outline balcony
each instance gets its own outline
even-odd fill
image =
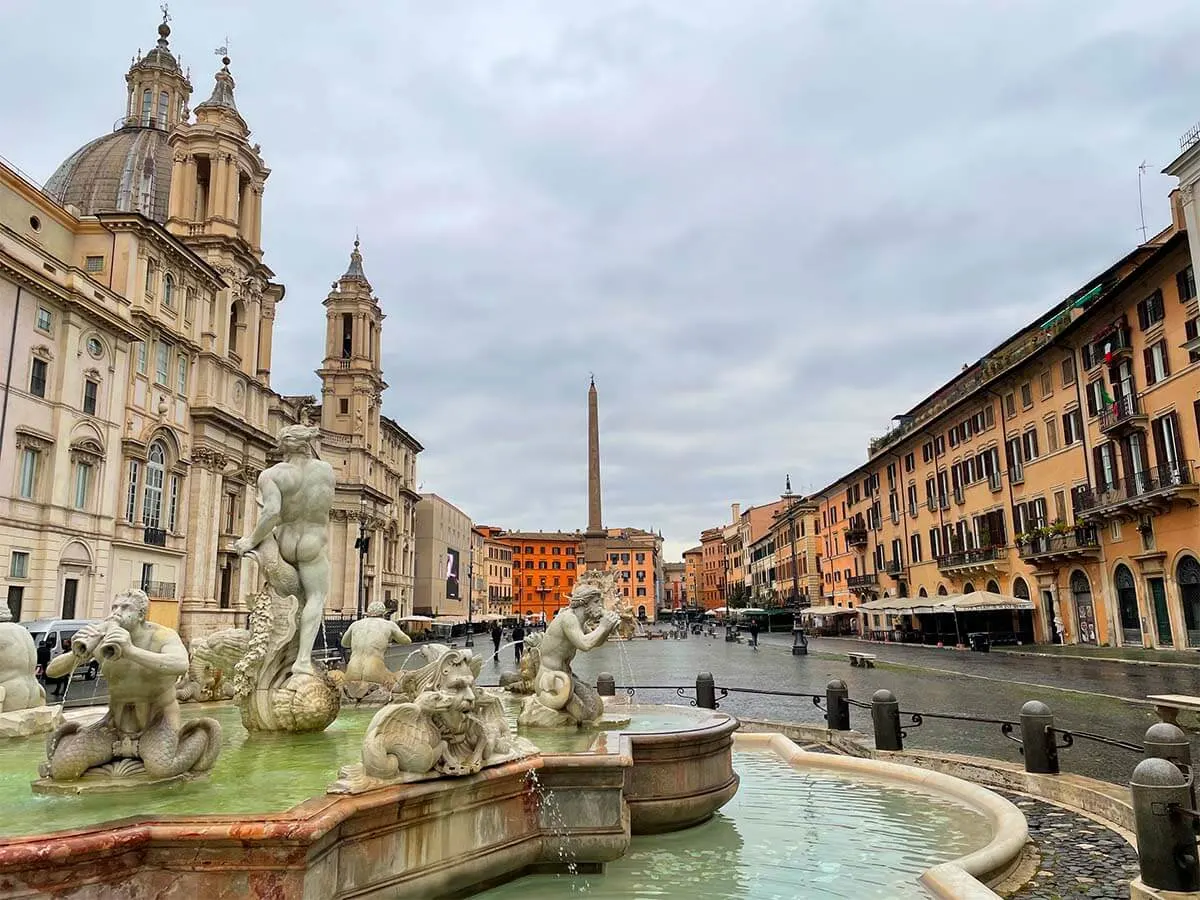
[[[147,581],[140,584],[140,589],[146,593],[149,598],[175,600],[177,584],[173,582]]]
[[[1125,324],[1120,324],[1096,340],[1092,346],[1092,358],[1097,364],[1102,362],[1107,365],[1112,365],[1123,359],[1132,358],[1133,348],[1130,329]]]
[[[1061,563],[1077,560],[1094,559],[1098,555],[1100,544],[1098,533],[1094,526],[1080,526],[1066,533],[1040,535],[1018,543],[1020,559],[1036,567],[1048,563]]]
[[[885,567],[885,573],[894,579],[898,579],[902,577],[906,568],[900,560],[894,559],[886,562]]]
[[[857,595],[878,593],[879,589],[879,581],[876,573],[870,573],[870,574],[851,576],[847,578],[847,585],[850,591]]]
[[[866,546],[868,542],[868,532],[866,528],[847,528],[844,533],[847,546],[861,548]]]
[[[1117,480],[1096,490],[1089,486],[1075,489],[1073,497],[1077,518],[1093,524],[1115,520],[1133,520],[1143,515],[1154,515],[1166,512],[1176,500],[1198,506],[1198,489],[1194,479],[1191,460],[1180,460],[1173,464],[1155,467],[1123,481]]]
[[[1106,405],[1100,414],[1100,429],[1104,434],[1118,435],[1129,431],[1135,428],[1144,428],[1147,422],[1147,417],[1142,408],[1139,396],[1135,394],[1128,394],[1118,398],[1110,405]]]
[[[1004,544],[990,547],[954,551],[937,557],[936,562],[939,570],[945,573],[974,574],[996,574],[1008,568],[1007,550]]]
[[[166,547],[167,531],[160,528],[145,527],[143,535],[143,543],[149,545],[153,546]]]

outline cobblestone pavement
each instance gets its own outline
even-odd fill
[[[1008,896],[1022,900],[1063,900],[1067,898],[1126,898],[1130,896],[1129,883],[1139,872],[1136,851],[1120,835],[1082,815],[1029,797],[996,790],[1021,809],[1027,819],[1030,835],[1041,855],[1041,863],[1035,876],[1024,888]]]

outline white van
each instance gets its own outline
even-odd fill
[[[59,655],[65,648],[69,650],[71,638],[86,625],[93,624],[100,620],[78,619],[40,619],[19,623],[30,632],[36,648],[44,639],[50,638],[52,649],[52,658]],[[73,673],[73,677],[82,677],[88,681],[96,680],[99,670],[99,663],[93,659],[80,664]]]

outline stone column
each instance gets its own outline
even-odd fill
[[[253,189],[249,187],[245,193],[243,205],[239,210],[238,228],[239,234],[249,243],[253,243],[252,232],[257,198]]]
[[[357,518],[358,513],[352,513],[339,521],[339,526],[344,529],[343,542],[343,564],[341,568],[341,577],[334,581],[339,584],[341,608],[343,614],[351,614],[357,611],[358,556],[354,545],[357,538],[358,523]]]
[[[272,359],[273,327],[275,312],[273,299],[264,297],[261,304],[261,318],[259,328],[259,342],[257,372],[258,377],[265,383],[269,384],[269,379]]]
[[[253,188],[255,194],[254,211],[254,217],[249,241],[254,248],[258,249],[261,245],[262,198],[264,189],[261,184]]]
[[[239,172],[234,157],[229,156],[225,158],[226,176],[226,189],[227,217],[235,222],[240,222],[241,212],[238,208],[239,178]]]
[[[225,160],[219,151],[210,156],[209,195],[206,213],[209,218],[227,216],[227,211],[224,206],[227,195]]]
[[[180,215],[189,221],[196,221],[197,193],[198,188],[197,177],[197,163],[194,155],[189,154],[186,158],[183,171],[184,188],[182,201],[183,205]]]

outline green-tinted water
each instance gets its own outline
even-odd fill
[[[251,734],[242,727],[237,709],[231,705],[196,706],[184,706],[184,717],[209,716],[221,721],[223,747],[214,769],[207,777],[188,782],[101,795],[64,797],[32,794],[30,786],[45,755],[45,736],[0,742],[0,835],[26,835],[83,827],[129,817],[211,814],[280,813],[307,799],[323,794],[342,766],[360,761],[362,737],[376,709],[344,710],[330,728],[318,734],[294,735],[265,733]],[[634,718],[624,731],[678,730],[694,726],[710,716],[704,711],[668,707],[650,708],[633,706],[628,713]],[[526,735],[544,752],[586,752],[596,740],[596,732],[537,730]],[[509,697],[503,700],[512,729],[521,700]]]
[[[856,781],[822,770],[796,770],[769,753],[738,752],[734,764],[743,781],[737,795],[708,823],[674,834],[634,838],[629,853],[596,876],[529,876],[477,895],[480,900],[553,900],[577,893],[598,900],[652,900],[670,897],[691,900],[794,900],[798,898],[899,898],[928,896],[917,884],[918,875],[929,866],[962,856],[986,844],[991,830],[984,818],[948,800],[886,784]]]

